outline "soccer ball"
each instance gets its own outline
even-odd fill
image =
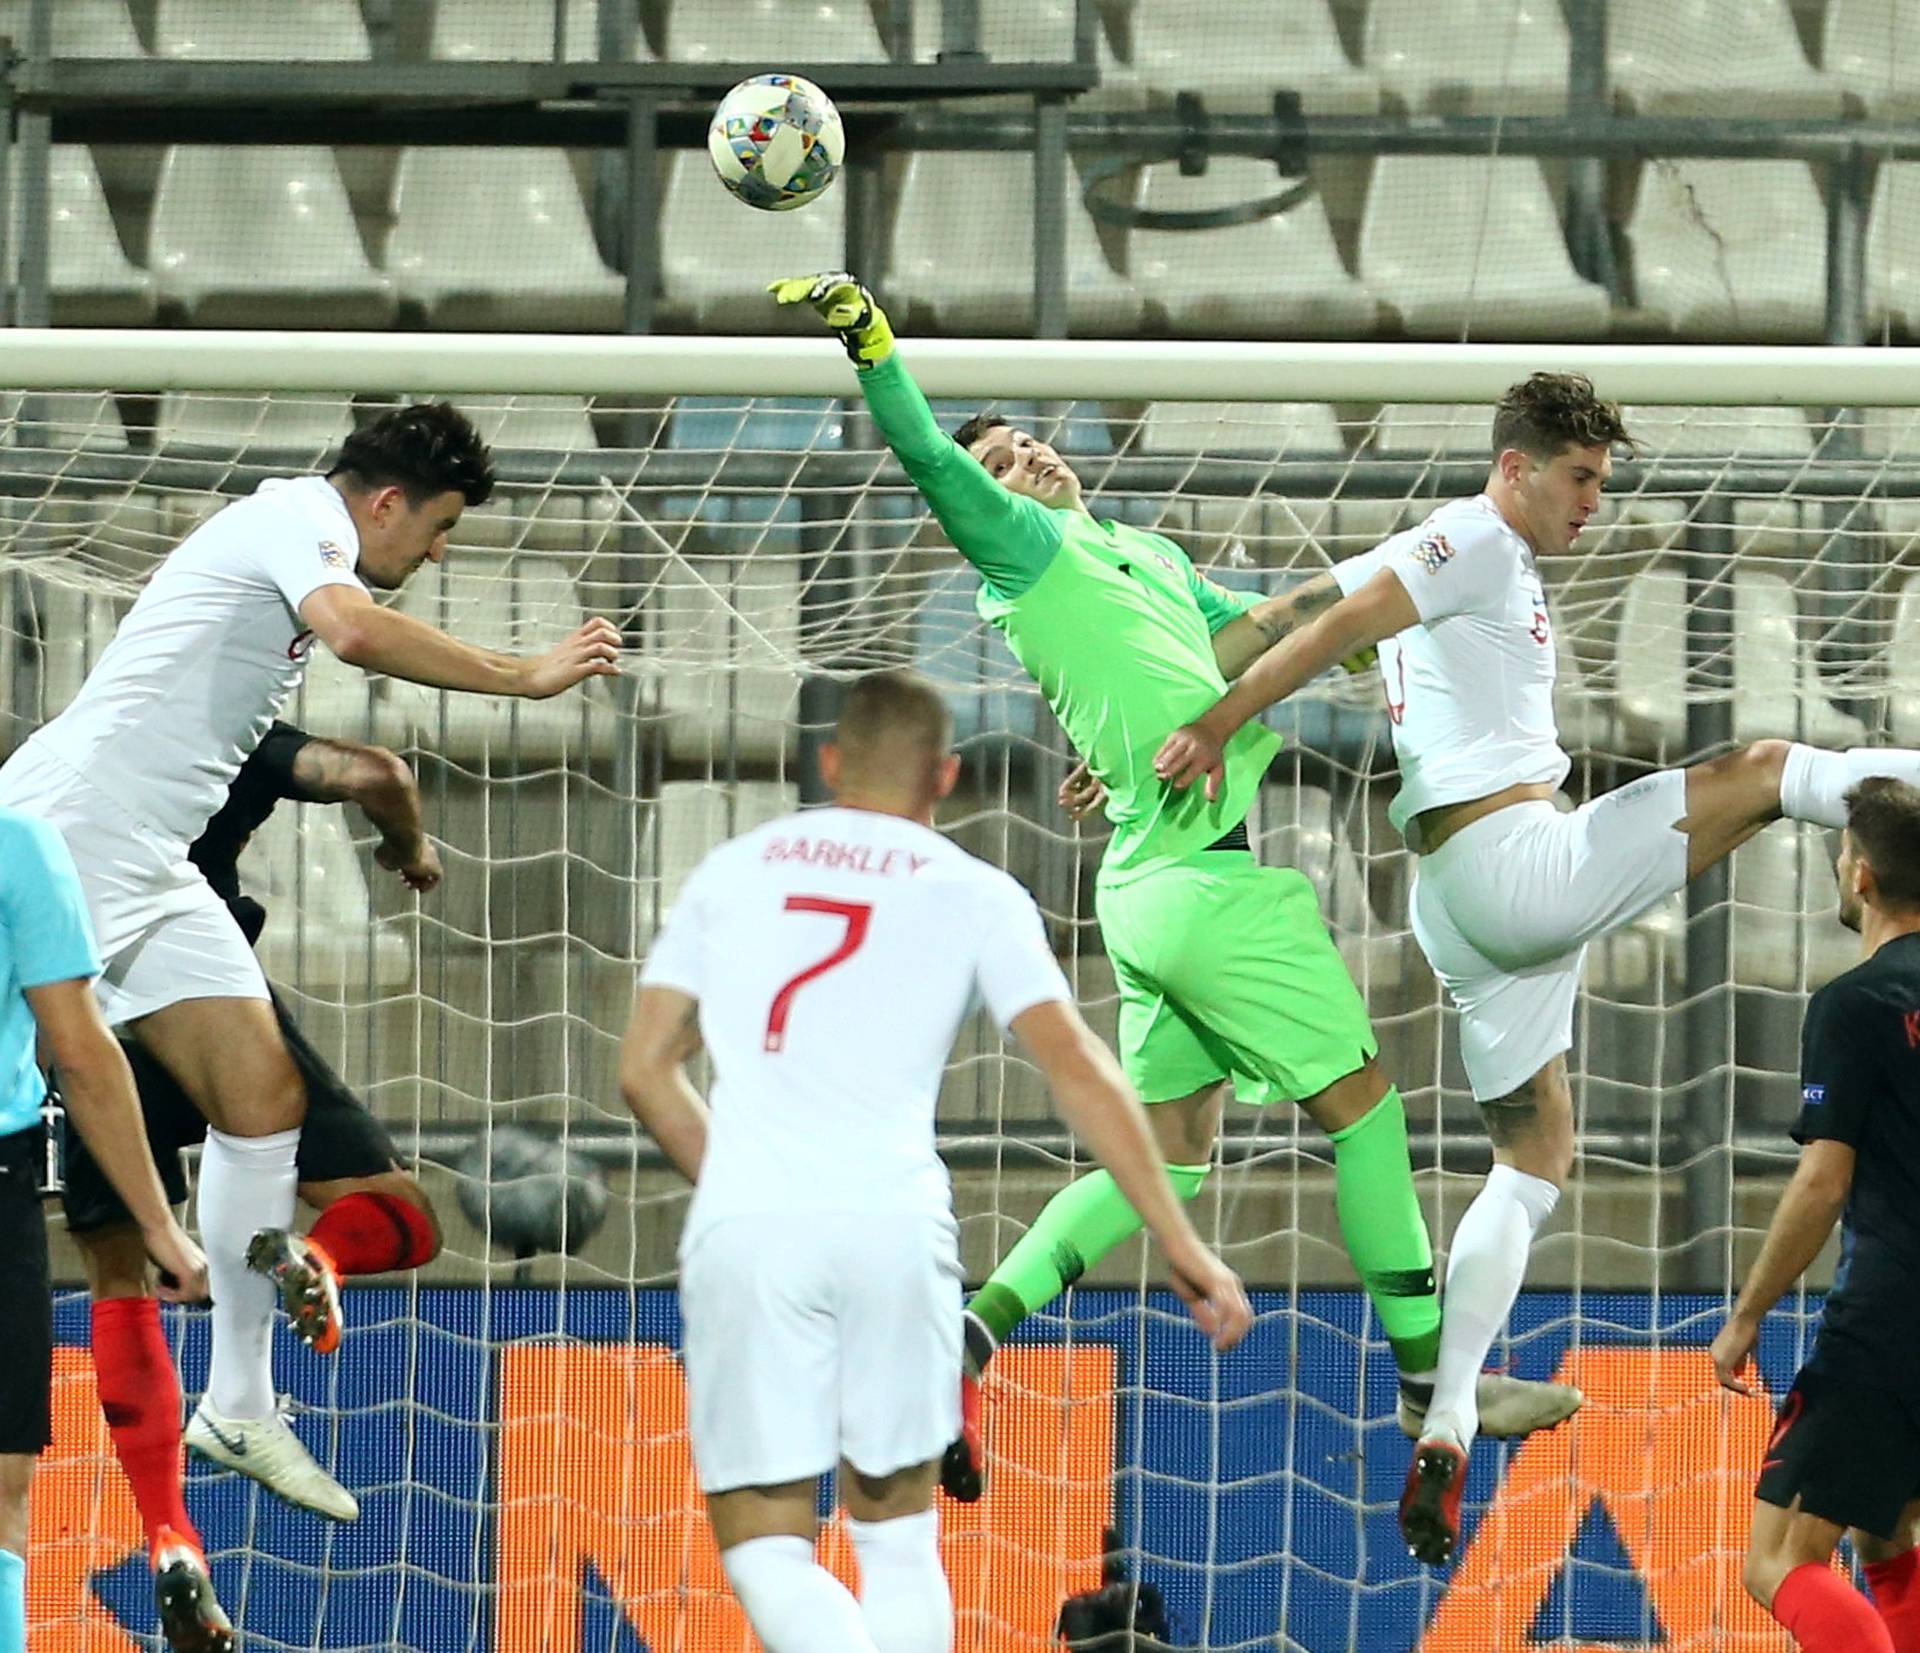
[[[721,180],[738,199],[762,210],[785,211],[813,201],[831,185],[844,159],[845,141],[841,116],[821,88],[800,76],[764,73],[741,82],[726,95],[715,112],[708,133],[708,153]]]

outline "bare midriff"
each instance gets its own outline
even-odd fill
[[[1415,817],[1421,853],[1432,853],[1452,836],[1471,823],[1512,805],[1535,800],[1551,800],[1556,789],[1547,783],[1519,783],[1477,799],[1437,807],[1422,812]]]

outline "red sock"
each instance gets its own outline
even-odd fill
[[[151,1548],[163,1524],[198,1546],[200,1539],[185,1509],[183,1489],[181,1393],[155,1299],[140,1297],[99,1300],[91,1305],[92,1352],[98,1391],[116,1455],[130,1484]]]
[[[1895,1653],[1920,1653],[1920,1552],[1909,1550],[1885,1562],[1867,1564],[1864,1570],[1878,1611],[1888,1631]]]
[[[342,1276],[380,1273],[422,1266],[436,1256],[439,1246],[432,1222],[426,1213],[408,1200],[384,1193],[366,1191],[349,1194],[325,1208],[311,1229],[308,1237],[324,1251]]]
[[[1775,1593],[1770,1611],[1807,1653],[1894,1653],[1894,1645],[1879,1614],[1848,1580],[1833,1571],[1826,1563],[1802,1563],[1785,1576]]]

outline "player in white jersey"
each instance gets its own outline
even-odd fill
[[[693,873],[648,958],[622,1056],[622,1087],[636,1114],[696,1186],[680,1248],[685,1367],[695,1463],[727,1574],[769,1653],[945,1653],[954,1624],[932,1500],[940,1457],[959,1429],[961,1275],[949,1180],[935,1149],[934,1114],[943,1067],[961,1023],[978,1003],[1015,1034],[1047,1078],[1063,1118],[1108,1170],[1164,1249],[1172,1282],[1218,1349],[1237,1343],[1251,1319],[1238,1279],[1195,1236],[1119,1065],[1079,1017],[1032,900],[1010,876],[975,859],[932,829],[933,809],[957,778],[949,715],[935,689],[910,672],[876,672],[853,686],[820,766],[837,806],[787,816],[719,847]],[[862,1579],[859,1604],[813,1560],[816,1480],[837,1466]],[[691,1088],[682,1063],[704,1041],[714,1069],[711,1110]]]
[[[1631,921],[1780,817],[1843,827],[1847,788],[1873,774],[1920,781],[1920,752],[1860,749],[1836,754],[1781,740],[1762,740],[1700,765],[1654,773],[1562,814],[1551,800],[1569,769],[1553,714],[1554,643],[1537,559],[1566,553],[1598,507],[1616,445],[1631,442],[1618,410],[1579,375],[1540,373],[1511,388],[1494,412],[1492,468],[1483,494],[1443,505],[1421,524],[1327,574],[1341,597],[1264,657],[1205,716],[1170,736],[1155,761],[1160,774],[1184,786],[1215,767],[1220,739],[1355,650],[1378,644],[1402,786],[1388,813],[1417,857],[1409,906],[1415,937],[1459,1010],[1463,1060],[1494,1145],[1495,1167],[1453,1235],[1436,1388],[1402,1502],[1402,1527],[1416,1556],[1441,1563],[1457,1545],[1466,1456],[1476,1432],[1474,1381],[1519,1291],[1532,1238],[1553,1209],[1575,1153],[1574,1119],[1566,1063],[1585,944]]]
[[[197,1204],[214,1296],[212,1363],[197,1434],[238,1458],[277,1465],[269,1485],[328,1479],[275,1412],[269,1342],[276,1286],[299,1334],[323,1352],[339,1342],[338,1286],[323,1258],[290,1233],[295,1195],[295,1152],[306,1096],[275,1019],[263,973],[237,923],[187,855],[284,699],[297,687],[316,640],[350,664],[446,689],[545,697],[615,666],[620,636],[605,620],[590,621],[547,655],[522,659],[467,645],[422,622],[375,603],[368,589],[397,590],[424,561],[440,559],[463,508],[488,498],[493,478],[488,451],[463,415],[444,402],[396,409],[354,432],[327,475],[271,480],[191,533],[156,570],[72,703],[0,766],[0,802],[55,825],[73,853],[105,965],[96,990],[109,1022],[128,1026],[209,1119]]]

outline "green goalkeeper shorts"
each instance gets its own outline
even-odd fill
[[[1120,990],[1119,1054],[1129,1078],[1147,1103],[1180,1099],[1228,1077],[1243,1103],[1305,1100],[1358,1068],[1378,1051],[1363,1002],[1326,928],[1312,884],[1295,869],[1261,867],[1246,851],[1217,850],[1096,892],[1095,907]]]

